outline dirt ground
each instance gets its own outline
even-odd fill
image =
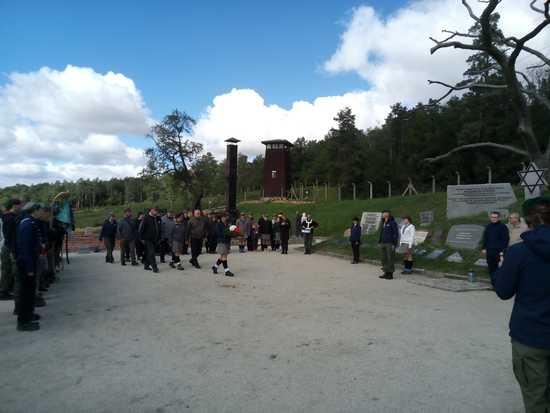
[[[251,412],[378,412],[476,412],[521,413],[521,394],[513,377],[507,325],[512,303],[499,301],[491,291],[453,293],[411,284],[402,279],[388,281],[378,280],[379,268],[365,264],[353,266],[342,260],[292,251],[287,257],[274,253],[233,253],[229,260],[236,279],[214,276],[209,269],[214,256],[202,255],[203,270],[191,269],[188,264],[182,273],[162,264],[158,277],[137,267],[104,264],[103,255],[75,255],[60,279],[46,295],[48,306],[37,310],[43,317],[39,333],[17,333],[11,302],[0,302],[0,413],[63,412]]]

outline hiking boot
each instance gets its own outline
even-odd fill
[[[216,266],[212,266],[212,271],[214,274],[218,274],[218,268]]]
[[[17,328],[18,331],[36,331],[40,329],[40,327],[39,323],[35,322],[28,322],[26,323],[18,323]]]
[[[46,302],[42,296],[36,296],[35,299],[35,307],[42,307],[46,306]]]
[[[137,262],[132,262],[131,265],[133,266],[137,266],[140,264]]]
[[[153,270],[152,269],[150,266],[146,266],[145,265],[144,270],[149,271]]]
[[[226,271],[225,274],[225,276],[230,277],[234,277],[234,274],[230,271]]]
[[[171,268],[175,268],[175,264],[172,262],[170,262],[169,265]]]
[[[184,268],[180,263],[176,268],[177,270],[182,271],[184,270]]]
[[[42,317],[38,314],[34,313],[32,316],[32,321],[39,321],[41,318]]]
[[[153,268],[153,273],[158,274],[159,273],[159,269],[157,268]]]

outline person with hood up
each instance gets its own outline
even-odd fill
[[[522,392],[526,413],[541,413],[550,411],[550,197],[539,197],[526,201],[523,205],[523,213],[529,230],[520,235],[523,241],[508,248],[500,267],[490,277],[496,293],[501,299],[506,300],[516,297],[509,324],[511,341],[513,370]]]

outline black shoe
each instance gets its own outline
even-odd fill
[[[42,317],[38,314],[34,313],[32,316],[32,321],[39,321],[41,318]]]
[[[153,270],[152,269],[150,266],[146,266],[145,265],[144,270],[149,271]]]
[[[234,277],[234,274],[230,271],[226,271],[225,274],[225,276],[230,277]]]
[[[175,264],[172,262],[170,262],[169,265],[171,268],[175,268]]]
[[[40,329],[40,327],[39,323],[35,322],[26,322],[28,323],[23,323],[19,324],[18,322],[17,329],[19,331],[36,331]]]
[[[160,262],[161,263],[165,263],[165,259],[161,259]]]
[[[140,264],[137,262],[132,262],[131,265],[133,266],[137,266]]]
[[[6,292],[1,294],[0,295],[0,301],[10,301],[14,299],[14,296],[11,294]]]
[[[212,266],[212,270],[214,274],[218,274],[218,268],[216,266]]]
[[[47,288],[42,286],[41,288],[40,286],[38,290],[41,292],[47,292],[48,290]]]
[[[199,269],[201,269],[201,267],[198,262],[197,262],[193,264],[194,268]]]
[[[382,275],[378,277],[381,279],[389,279],[389,275],[390,275],[389,273],[385,273]]]
[[[182,271],[184,270],[184,268],[180,263],[176,268],[177,270]]]
[[[121,263],[122,266],[126,266],[126,263],[124,262]]]
[[[151,271],[153,271],[153,273],[159,273],[159,269],[157,268],[155,268]]]

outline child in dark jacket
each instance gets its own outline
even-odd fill
[[[185,269],[182,265],[180,257],[183,253],[184,248],[184,244],[187,237],[186,226],[183,222],[183,214],[181,213],[175,216],[175,224],[172,228],[170,236],[170,243],[172,246],[173,251],[174,259],[170,264],[171,268],[176,268],[181,271]]]
[[[509,248],[499,269],[490,275],[496,294],[502,299],[506,300],[516,296],[509,325],[512,342],[512,357],[514,373],[522,391],[526,412],[543,412],[550,406],[550,245],[550,198],[535,198],[525,202],[523,207],[525,219],[531,230],[521,234],[522,241]]]
[[[106,263],[114,263],[113,251],[115,247],[115,244],[118,226],[114,214],[110,214],[108,218],[105,221],[102,227],[99,239],[101,241],[103,241],[106,248]]]
[[[361,226],[359,224],[359,218],[354,216],[350,230],[350,237],[349,239],[351,244],[353,255],[353,259],[352,264],[357,264],[360,260],[360,249],[362,230]]]

